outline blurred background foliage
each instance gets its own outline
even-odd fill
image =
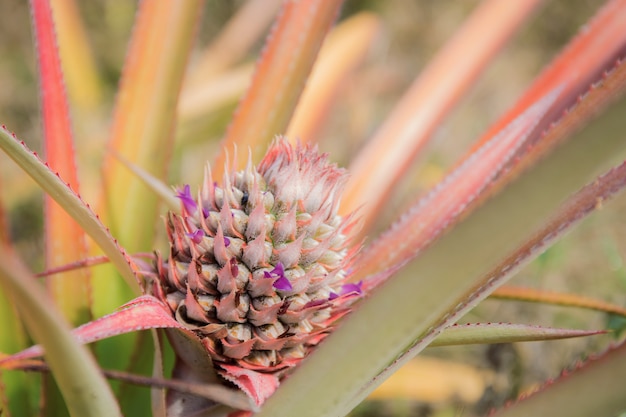
[[[470,416],[484,414],[487,410],[536,387],[539,381],[548,379],[589,352],[601,350],[613,336],[508,345],[432,348],[355,411],[354,416]],[[322,127],[319,145],[343,166],[380,124],[419,71],[478,2],[464,1],[396,0],[392,2],[348,0],[344,8],[342,19],[365,10],[378,14],[382,26],[363,63],[338,91],[326,124]],[[535,76],[594,13],[599,4],[593,0],[572,2],[552,0],[547,2],[501,54],[438,132],[426,159],[416,161],[413,172],[387,206],[386,212],[378,224],[379,231],[392,220],[416,193],[422,193],[439,180],[466,148],[517,98]],[[556,291],[567,291],[599,298],[621,305],[626,305],[626,270],[623,263],[626,250],[626,195],[617,198],[521,272],[511,284]],[[90,105],[78,104],[70,92],[81,185],[86,200],[93,202],[98,190],[90,189],[90,183],[97,177],[118,83],[136,7],[134,2],[96,0],[77,2],[86,27],[98,79],[98,88]],[[2,0],[0,10],[0,121],[36,150],[41,150],[41,127],[37,101],[38,95],[28,2],[20,0]],[[0,155],[1,198],[8,204],[12,239],[34,272],[42,269],[42,191],[4,156]],[[212,110],[191,122],[181,115],[170,183],[199,182],[205,161],[212,157],[236,104],[236,94],[216,104]],[[603,314],[545,305],[487,300],[462,321],[502,321],[587,329],[624,325]],[[243,2],[207,1],[191,65]],[[262,44],[262,37],[245,61],[254,63]],[[420,375],[430,375],[426,382]]]

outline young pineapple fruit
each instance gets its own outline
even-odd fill
[[[171,250],[167,259],[157,255],[158,284],[154,292],[169,305],[176,319],[199,336],[218,371],[225,377],[233,367],[278,375],[296,364],[330,332],[333,323],[348,311],[348,306],[361,292],[359,284],[346,283],[346,269],[352,253],[347,236],[354,225],[351,216],[344,219],[337,214],[339,199],[346,177],[346,172],[332,164],[313,147],[299,145],[294,148],[285,139],[277,139],[256,169],[249,163],[246,170],[228,173],[221,187],[214,182],[208,169],[197,199],[192,196],[188,185],[177,194],[182,202],[181,214],[168,212],[166,224]]]

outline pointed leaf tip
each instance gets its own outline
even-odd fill
[[[184,329],[184,327],[174,319],[168,307],[156,298],[146,295],[137,298],[124,305],[117,311],[81,326],[73,330],[73,334],[81,344],[87,344],[115,336],[142,330],[158,328],[171,328]],[[44,353],[42,347],[37,345],[15,354],[0,359],[0,367],[10,368],[14,364],[40,356]]]

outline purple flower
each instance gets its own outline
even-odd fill
[[[355,283],[349,283],[343,284],[339,291],[339,294],[331,292],[329,296],[329,302],[341,296],[347,295],[349,294],[358,295],[362,294],[362,286],[363,282],[361,281]]]
[[[176,197],[182,201],[185,211],[190,215],[194,213],[197,209],[197,204],[191,195],[190,187],[187,183],[183,189],[178,191]]]
[[[290,282],[286,277],[284,273],[284,267],[282,263],[278,262],[274,269],[270,271],[264,271],[264,278],[277,278],[273,284],[274,288],[284,291],[289,291],[293,289],[293,288]]]
[[[201,243],[203,238],[205,234],[204,233],[201,229],[198,229],[194,232],[188,233],[186,234],[193,242],[197,244]]]

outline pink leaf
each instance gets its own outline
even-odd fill
[[[237,385],[243,391],[253,399],[257,405],[261,405],[279,386],[279,381],[276,375],[263,373],[243,368],[233,365],[229,365],[220,363],[219,366],[226,372],[220,372],[221,376]]]
[[[50,167],[64,178],[73,189],[78,191],[78,178],[74,154],[74,146],[69,111],[57,45],[52,11],[49,0],[33,0],[31,5],[34,33],[35,38],[41,91],[40,100],[42,110],[45,158]],[[63,208],[54,201],[51,196],[45,196],[45,256],[47,268],[57,267],[87,256],[85,233]],[[91,283],[87,269],[64,274],[62,277],[50,277],[46,279],[48,289],[56,303],[67,318],[75,324],[82,323],[90,319],[90,315],[85,313],[90,311]]]
[[[73,333],[82,344],[90,343],[111,337],[136,331],[157,328],[172,328],[185,329],[182,325],[174,320],[167,306],[152,296],[141,296],[124,305],[117,311],[101,318],[74,329]],[[12,364],[43,355],[43,348],[37,345],[0,360],[0,368],[10,368]]]
[[[377,240],[370,245],[358,258],[359,269],[351,279],[356,281],[370,274],[375,274],[408,261],[457,221],[462,214],[466,216],[468,206],[472,203],[492,184],[493,180],[506,171],[520,150],[524,148],[535,129],[560,94],[560,88],[553,91],[528,109],[453,171],[433,190],[409,209],[407,213]],[[405,236],[400,242],[397,238],[398,234]]]

